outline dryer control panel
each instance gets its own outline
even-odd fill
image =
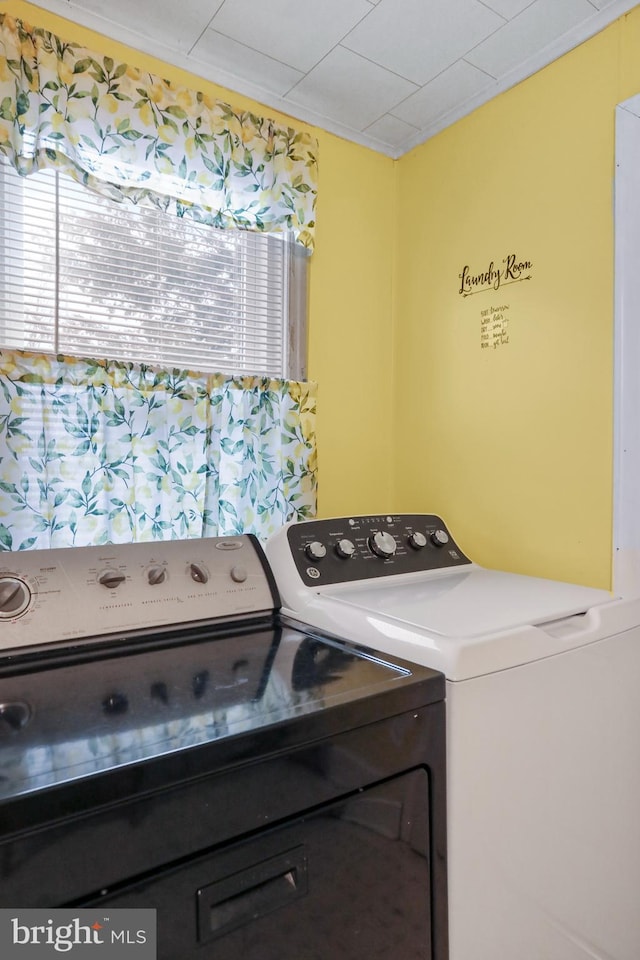
[[[5,552],[0,556],[0,662],[5,654],[14,657],[17,649],[51,644],[72,645],[82,642],[102,642],[105,637],[128,637],[134,632],[183,627],[206,621],[261,619],[279,606],[279,597],[262,549],[252,534],[224,537],[214,537]]]
[[[455,543],[444,521],[439,516],[428,514],[398,514],[338,518],[308,521],[291,524],[287,529],[288,545],[298,572],[306,586],[333,584],[401,574],[430,571],[467,564],[471,562]]]

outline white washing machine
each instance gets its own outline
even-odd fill
[[[640,960],[640,600],[621,601],[600,590],[481,568],[462,553],[442,520],[431,514],[339,518],[290,524],[270,539],[266,551],[280,591],[285,615],[358,643],[443,671],[447,682],[447,790],[450,960]]]

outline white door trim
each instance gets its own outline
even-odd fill
[[[619,596],[640,596],[640,94],[616,107],[614,218],[615,246],[614,269],[615,302],[614,307],[614,422],[613,531],[613,590]]]

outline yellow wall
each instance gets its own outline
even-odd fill
[[[389,501],[392,484],[392,463],[381,451],[390,447],[391,413],[389,393],[392,340],[391,276],[390,265],[393,240],[394,168],[393,160],[291,119],[296,127],[310,130],[318,137],[320,178],[317,214],[317,250],[311,260],[309,294],[309,376],[319,382],[318,442],[319,448],[319,510],[325,515],[380,509]],[[28,22],[167,78],[279,120],[284,116],[278,112],[88,30],[21,0],[6,0],[0,10]],[[374,390],[387,369],[386,390]],[[372,386],[365,394],[363,384]]]
[[[395,307],[397,312],[395,418],[396,503],[398,508],[441,511],[473,558],[487,565],[606,587],[610,585],[612,505],[613,226],[614,114],[616,104],[640,90],[640,7],[591,40],[399,160],[398,235]],[[466,264],[475,276],[512,254],[532,264],[528,279],[462,296],[460,275]]]
[[[320,150],[320,176],[316,246],[311,267],[309,366],[310,376],[318,381],[319,465],[320,513],[326,516],[386,510],[392,493],[391,429],[392,425],[391,395],[393,371],[391,256],[394,232],[394,163],[389,159],[325,133]]]

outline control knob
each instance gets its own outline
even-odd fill
[[[160,701],[166,706],[169,702],[169,691],[166,683],[162,681],[157,681],[151,684],[150,691],[151,697]]]
[[[190,575],[193,580],[198,583],[205,584],[208,582],[209,576],[208,572],[205,567],[200,563],[194,562],[190,564]]]
[[[244,583],[247,579],[248,573],[246,567],[241,564],[236,564],[231,568],[230,575],[232,581],[239,584]]]
[[[14,733],[25,727],[29,722],[33,714],[31,706],[25,701],[8,702],[0,703],[0,733],[7,731]]]
[[[378,531],[373,534],[369,541],[371,549],[376,555],[384,559],[391,558],[396,552],[397,546],[394,536],[387,531]]]
[[[115,589],[121,585],[125,581],[126,577],[123,573],[112,569],[106,569],[98,577],[98,583],[108,589]]]
[[[425,535],[420,531],[414,531],[409,535],[408,540],[409,545],[416,550],[419,550],[425,547],[427,543],[427,539]]]
[[[344,559],[349,559],[354,556],[356,548],[354,543],[350,539],[344,538],[337,542],[335,549],[338,556]]]
[[[0,618],[7,619],[18,617],[27,610],[31,599],[31,592],[25,581],[13,576],[2,576],[0,579]]]
[[[129,702],[127,696],[119,692],[115,692],[110,694],[103,700],[102,704],[104,712],[108,715],[117,716],[126,713],[129,707]]]
[[[305,552],[308,558],[313,561],[321,561],[326,555],[326,548],[324,544],[319,541],[312,541],[306,545]]]
[[[161,584],[166,581],[167,573],[166,568],[161,566],[152,566],[147,572],[147,579],[150,586]]]
[[[437,547],[442,547],[449,543],[450,537],[444,529],[438,529],[432,533],[430,539],[433,545]]]
[[[208,670],[204,669],[195,674],[192,679],[192,690],[194,698],[199,699],[204,695],[209,684],[210,675]]]

